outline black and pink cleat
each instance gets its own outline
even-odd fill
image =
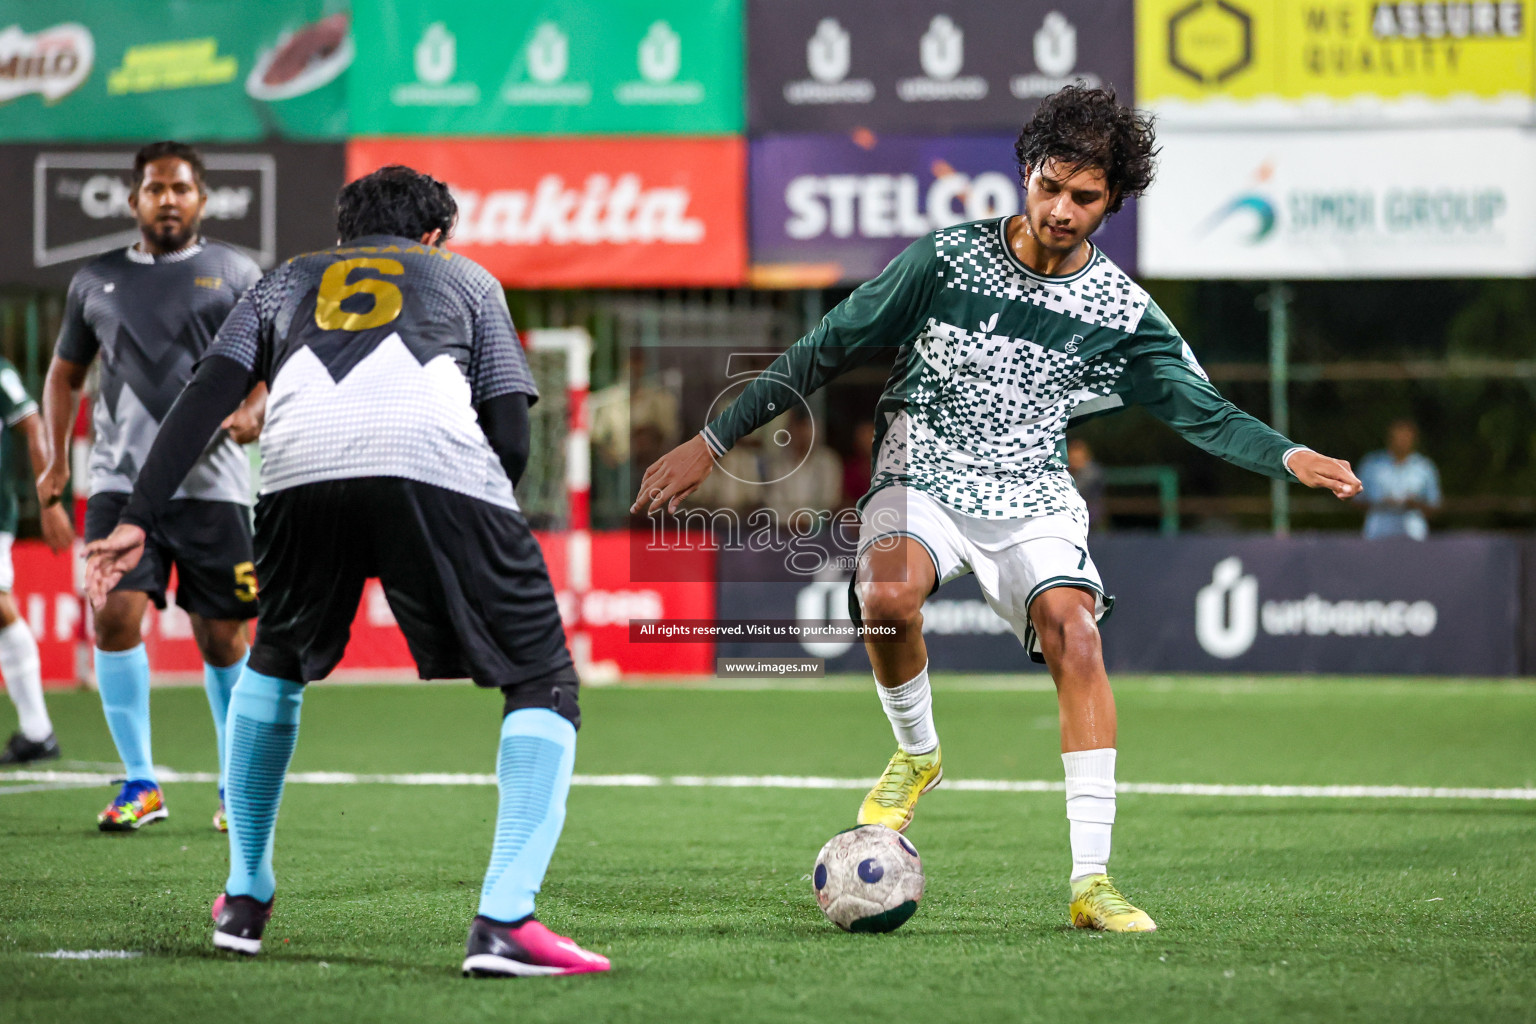
[[[464,977],[547,976],[609,971],[611,965],[607,958],[583,949],[570,939],[553,933],[534,918],[529,917],[516,924],[508,924],[477,915],[470,928],[462,970]]]

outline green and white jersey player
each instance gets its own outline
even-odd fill
[[[974,572],[992,609],[1009,622],[1031,655],[1047,663],[1058,691],[1072,857],[1070,917],[1075,926],[1142,932],[1157,926],[1111,885],[1106,873],[1115,808],[1115,706],[1103,663],[1097,624],[1110,605],[1087,549],[1088,513],[1066,470],[1064,432],[1071,421],[1140,404],[1204,450],[1250,470],[1352,497],[1361,487],[1348,465],[1296,444],[1230,404],[1213,388],[1175,327],[1144,291],[1088,240],[1104,219],[1151,184],[1155,143],[1150,120],[1117,103],[1112,91],[1071,86],[1047,98],[1021,133],[1016,149],[1025,196],[1025,214],[944,228],[916,241],[875,279],[860,287],[753,382],[723,414],[647,470],[634,509],[676,508],[735,442],[841,373],[895,350],[895,367],[877,407],[874,480],[862,503],[856,595],[863,619],[905,623],[899,642],[866,642],[881,698],[900,748],[860,808],[858,822],[905,829],[920,795],[943,777],[921,628],[923,603],[938,584]]]
[[[17,476],[18,443],[11,431],[23,436],[30,460],[29,480],[47,464],[46,436],[36,406],[11,363],[0,356],[0,420],[6,429],[0,432],[0,673],[18,716],[18,727],[0,752],[0,765],[17,765],[58,758],[59,749],[43,698],[37,642],[26,622],[21,619],[11,592],[14,584],[12,549],[18,521],[18,507],[14,489]],[[62,504],[44,508],[40,515],[43,538],[56,552],[67,548],[73,543],[73,530]]]

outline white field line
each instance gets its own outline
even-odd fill
[[[1228,797],[1392,799],[1409,798],[1536,801],[1536,788],[1494,788],[1344,785],[1246,785],[1119,782],[1116,791],[1125,794]],[[640,774],[602,775],[574,775],[573,786],[655,788],[661,787],[862,790],[872,785],[872,779],[764,775],[760,776],[663,776]],[[286,777],[289,784],[346,785],[371,784],[426,786],[496,786],[496,775],[484,773],[361,774],[342,772],[297,772]],[[66,786],[110,785],[120,774],[62,771],[8,771],[0,774],[0,793],[34,791],[33,785],[6,789],[3,784],[10,781]],[[1064,782],[1040,780],[948,780],[943,784],[946,790],[1015,793],[1064,792]],[[211,772],[185,772],[163,769],[158,772],[161,782],[216,783],[217,775]]]

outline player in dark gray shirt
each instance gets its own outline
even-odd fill
[[[64,318],[45,386],[44,417],[50,440],[50,462],[39,480],[39,497],[46,506],[61,499],[70,475],[68,434],[90,365],[100,358],[100,386],[93,410],[94,434],[85,529],[87,542],[107,535],[115,526],[165,416],[236,301],[261,275],[256,263],[235,249],[201,237],[198,230],[206,195],[202,160],[195,150],[175,142],[157,142],[141,149],[135,159],[132,205],[142,238],[136,245],[101,256],[77,271],[70,285]],[[102,831],[130,831],[167,815],[151,756],[148,694],[151,671],[139,628],[148,600],[163,610],[171,567],[177,568],[176,604],[188,613],[205,666],[205,683],[215,724],[222,779],[225,756],[223,729],[230,692],[248,655],[244,623],[256,614],[256,588],[249,518],[249,461],[239,442],[255,439],[266,390],[258,389],[206,447],[153,536],[147,556],[95,613],[95,670],[107,722],[125,767],[127,783],[97,819]],[[222,800],[214,827],[225,828]]]

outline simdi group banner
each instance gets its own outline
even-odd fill
[[[1511,126],[1458,129],[1283,132],[1164,132],[1157,179],[1139,205],[1140,270],[1148,276],[1178,278],[1335,278],[1530,276],[1536,268],[1536,132]],[[1460,159],[1441,159],[1434,154],[1462,154]]]
[[[1325,4],[1295,0],[1136,0],[1136,83],[1138,103],[1155,109],[1166,127],[1236,128],[1347,125],[1370,127],[1387,122],[1460,124],[1470,122],[1529,123],[1536,119],[1536,44],[1532,23],[1536,0],[1334,0]]]
[[[752,141],[750,155],[752,280],[762,286],[798,287],[861,282],[877,275],[894,256],[919,236],[956,223],[1021,213],[1022,199],[1012,135],[912,137],[862,131],[839,135],[775,135]],[[1093,240],[1128,272],[1134,272],[1136,214],[1134,202],[1107,220]]]
[[[69,0],[0,0],[0,141],[47,140],[257,139],[275,135],[306,139],[342,138],[347,132],[344,82],[354,57],[349,0],[265,0],[261,3],[222,3],[211,0],[116,0],[86,4]]]
[[[481,263],[508,287],[735,286],[744,282],[746,261],[744,142],[734,138],[630,138],[624,139],[424,140],[402,139],[356,139],[347,146],[348,180],[388,164],[403,163],[446,181],[459,205],[458,225],[448,247]]]
[[[910,133],[1018,130],[1042,97],[1072,82],[1115,86],[1126,101],[1132,94],[1132,0],[801,0],[758,0],[748,6],[749,126],[752,132],[846,131],[853,126]]]
[[[742,0],[671,0],[664,4],[635,0],[455,0],[380,0],[357,7],[356,32],[359,60],[349,94],[353,131],[360,135],[500,135],[657,133],[698,135],[736,133],[742,129]]]
[[[128,198],[133,188],[131,171],[136,143],[84,145],[0,145],[0,185],[10,201],[0,205],[0,232],[12,243],[0,249],[0,282],[62,288],[86,259],[135,243],[140,236]],[[239,247],[265,269],[292,255],[335,243],[335,199],[344,177],[345,151],[340,143],[270,142],[203,146],[208,194],[202,229],[210,237]]]

